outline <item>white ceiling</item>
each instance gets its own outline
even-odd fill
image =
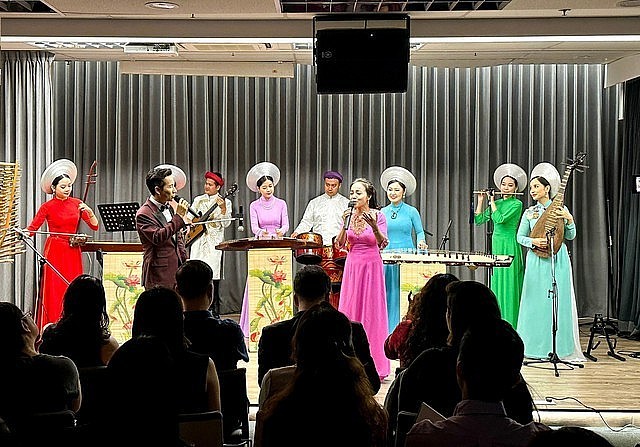
[[[313,33],[313,14],[281,14],[279,0],[172,0],[181,7],[170,11],[153,10],[145,6],[145,0],[47,0],[42,2],[52,9],[53,13],[14,13],[2,12],[0,0],[0,34],[2,50],[37,49],[45,45],[61,60],[114,60],[135,62],[146,61],[184,68],[223,62],[228,63],[281,64],[312,63],[312,51],[309,46]],[[410,11],[412,39],[429,42],[412,46],[411,63],[415,65],[457,67],[465,67],[528,63],[606,63],[640,59],[640,7],[620,7],[617,0],[512,0],[501,10]],[[125,53],[122,46],[131,42],[161,42],[175,45],[178,54],[146,53]],[[618,36],[619,41],[584,42],[576,36]],[[443,41],[442,38],[469,38],[482,36],[490,42],[457,41]],[[294,42],[307,43],[306,48],[298,49]],[[94,41],[93,47],[85,45],[88,40]],[[111,49],[99,43],[110,43]],[[467,0],[468,4],[481,3]],[[536,41],[525,36],[535,36]]]

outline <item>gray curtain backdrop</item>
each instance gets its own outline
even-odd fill
[[[472,190],[491,186],[493,170],[503,162],[517,163],[528,172],[540,161],[553,162],[562,174],[566,160],[577,152],[587,152],[588,170],[573,175],[567,187],[566,204],[575,216],[579,237],[570,244],[580,317],[606,311],[608,275],[606,200],[612,175],[617,175],[618,131],[618,89],[603,89],[603,66],[595,65],[510,66],[469,69],[410,68],[408,93],[365,95],[316,95],[312,66],[297,66],[294,79],[230,78],[175,76],[119,75],[116,62],[53,63],[54,134],[53,159],[65,157],[76,161],[81,175],[97,160],[99,180],[88,200],[89,204],[142,201],[148,196],[143,177],[149,169],[163,162],[179,165],[188,175],[188,184],[180,194],[189,199],[202,192],[204,171],[220,170],[228,183],[237,182],[241,190],[233,200],[235,211],[242,205],[248,218],[248,204],[257,197],[245,185],[246,172],[257,162],[270,161],[278,165],[283,175],[275,194],[288,202],[291,228],[297,226],[308,200],[322,192],[322,171],[335,168],[346,176],[341,192],[347,195],[350,181],[359,176],[369,177],[378,187],[380,173],[389,165],[401,165],[414,172],[420,187],[407,201],[420,210],[425,228],[435,236],[426,238],[431,247],[438,247],[451,220],[449,250],[485,251],[485,228],[470,225]],[[239,311],[246,272],[246,254],[231,252],[225,255],[225,279],[222,286],[223,312]],[[486,270],[455,267],[448,270],[462,278],[486,282]],[[99,230],[95,240],[121,240],[121,235]],[[233,224],[226,232],[229,239],[248,237]],[[620,207],[616,197],[611,197],[615,218]],[[378,198],[381,205],[388,202],[380,186]],[[28,181],[36,184],[42,170],[37,170]],[[134,231],[126,235],[128,241],[138,240]],[[81,195],[83,188],[78,180],[75,195]],[[532,204],[528,196],[523,197],[526,206]],[[88,270],[97,266],[88,262]]]
[[[7,162],[18,162],[21,168],[21,177],[19,191],[20,197],[21,223],[24,228],[45,198],[40,188],[39,175],[53,160],[53,141],[52,116],[53,112],[51,74],[53,54],[41,52],[0,52],[2,71],[2,111],[0,117],[1,146],[0,148],[1,160]],[[0,300],[12,302],[25,310],[31,310],[34,302],[39,270],[37,256],[28,246],[24,254],[16,256],[14,263],[0,263],[0,277],[2,294]],[[42,241],[38,235],[37,250],[42,251]]]

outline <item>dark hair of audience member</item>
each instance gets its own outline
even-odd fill
[[[412,322],[410,331],[404,349],[404,357],[408,359],[414,359],[423,351],[428,348],[446,346],[449,333],[446,319],[447,299],[446,286],[454,281],[458,281],[457,277],[448,273],[433,275],[413,298],[408,316]]]
[[[183,309],[181,299],[174,290],[159,285],[141,293],[136,303],[132,331],[132,336],[151,335],[158,337],[166,344],[170,351],[174,354],[187,348],[187,342],[184,336]]]
[[[55,323],[45,328],[40,347],[41,352],[56,355],[64,355],[69,357],[79,366],[96,366],[99,362],[101,348],[110,338],[109,324],[110,320],[106,308],[106,299],[104,287],[99,279],[92,276],[83,274],[75,278],[68,287],[63,298],[63,307],[60,319]]]
[[[202,296],[207,292],[207,288],[212,285],[213,276],[213,272],[210,266],[205,261],[195,260],[189,260],[180,266],[176,273],[176,287],[177,291],[182,298],[188,300],[198,298]]]
[[[330,292],[331,288],[331,280],[324,270],[318,265],[306,265],[297,272],[293,284],[294,293],[301,299],[309,301],[315,301],[321,298],[326,298]]]
[[[11,303],[5,302],[0,302],[0,359],[3,367],[15,364],[15,360],[23,355],[23,351],[25,347],[25,342],[23,336],[22,319],[25,315],[18,307]]]
[[[478,400],[497,402],[503,400],[509,392],[520,380],[520,372],[524,355],[524,345],[522,339],[507,321],[495,319],[497,320],[480,320],[476,322],[465,332],[460,343],[457,360],[457,366],[467,388],[468,398]],[[487,355],[487,345],[496,353],[488,362]]]
[[[537,433],[528,445],[528,447],[565,447],[569,446],[592,447],[614,447],[607,439],[595,432],[586,428],[574,426],[564,426],[559,428],[547,431]]]
[[[474,322],[484,319],[491,320],[501,320],[501,315],[500,310],[494,293],[485,285],[476,281],[455,281],[446,286],[447,296],[447,319],[449,330],[448,344],[453,347],[458,347],[465,332]]]
[[[319,445],[320,440],[329,441],[333,439],[352,440],[348,445],[359,445],[374,446],[383,445],[386,438],[386,413],[376,401],[362,364],[355,356],[351,340],[351,323],[345,315],[339,312],[327,302],[321,302],[307,309],[302,316],[295,333],[293,358],[297,362],[293,379],[282,391],[267,400],[263,408],[265,420],[271,419],[271,430],[265,430],[265,439],[272,439],[273,432],[283,441],[278,429],[293,425],[298,432],[306,432],[306,445]],[[317,424],[318,418],[332,418],[343,430],[332,424],[332,430]],[[292,432],[292,442],[286,445],[298,445],[300,438]],[[295,423],[290,421],[291,415],[300,415]],[[316,432],[309,431],[312,426],[317,428]]]

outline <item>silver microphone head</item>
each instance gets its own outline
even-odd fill
[[[350,200],[348,206],[350,208],[351,208],[355,207],[356,201],[357,200]]]

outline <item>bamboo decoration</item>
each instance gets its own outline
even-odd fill
[[[18,217],[19,203],[19,188],[20,168],[17,162],[16,163],[0,162],[0,262],[13,262],[16,254],[24,253],[25,249],[24,244],[19,235],[13,228],[19,227]]]

